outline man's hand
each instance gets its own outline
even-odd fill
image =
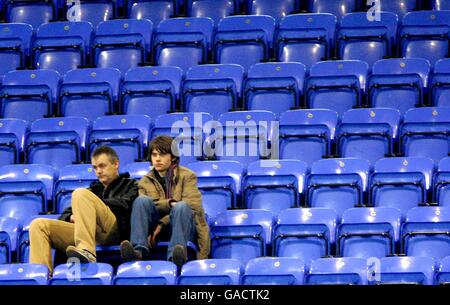
[[[150,248],[151,248],[155,247],[156,243],[156,240],[158,235],[161,231],[162,230],[162,226],[160,225],[158,225],[155,229],[153,233],[153,234],[148,236],[148,244]]]
[[[177,201],[173,199],[170,199],[169,204],[171,208],[174,208],[177,203]]]
[[[71,223],[75,223],[75,219],[73,214],[71,214],[70,217],[70,221]]]

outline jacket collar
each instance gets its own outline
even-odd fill
[[[152,167],[148,173],[145,176],[153,180],[157,181],[155,173],[155,169]],[[180,168],[179,164],[175,169],[173,177],[173,182],[176,184],[178,180],[179,170],[179,166]]]

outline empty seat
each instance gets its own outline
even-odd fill
[[[435,10],[450,10],[450,3],[444,0],[431,0],[432,5],[432,9]]]
[[[66,13],[65,15],[69,21],[86,21],[91,23],[95,30],[100,22],[105,21],[114,18],[115,14],[115,1],[109,0],[81,0],[77,1],[70,1],[66,2],[65,9]]]
[[[293,13],[297,10],[297,1],[293,0],[283,0],[274,2],[269,0],[247,0],[247,9],[249,15],[268,15],[273,17],[279,19]]]
[[[101,22],[96,29],[96,35],[93,42],[93,64],[100,68],[105,68],[110,67],[119,69],[124,74],[131,68],[138,66],[139,64],[147,61],[147,56],[151,49],[151,41],[153,29],[153,25],[151,21],[145,19],[139,20],[133,20],[125,19],[123,20],[112,20]]]
[[[450,107],[450,99],[449,95],[450,91],[450,59],[441,59],[436,62],[434,67],[433,74],[430,76],[429,93],[430,98],[429,105],[433,106],[442,107]]]
[[[179,285],[240,285],[240,278],[244,269],[239,260],[235,259],[206,259],[204,260],[197,260],[186,263],[182,268],[178,281]]]
[[[404,217],[409,209],[417,206],[426,202],[431,183],[432,174],[434,165],[432,160],[427,158],[414,157],[404,158],[398,157],[396,158],[390,158],[380,159],[375,163],[373,173],[370,180],[370,197],[371,205],[375,206],[390,207],[396,208],[400,210]]]
[[[366,86],[366,81],[368,74],[369,68],[366,62],[354,60],[339,60],[335,61],[318,62],[310,69],[310,75],[307,79],[305,85],[305,99],[307,108],[313,108],[330,109],[335,111],[340,115],[354,107],[361,106],[362,99]]]
[[[245,268],[245,272],[242,278],[242,285],[304,285],[305,267],[303,261],[298,258],[276,257],[262,257],[250,260]]]
[[[153,43],[153,56],[155,64],[161,66],[177,66],[186,71],[190,67],[205,63],[208,61],[212,38],[214,23],[212,19],[205,17],[200,17],[196,18],[176,18],[164,20],[158,26],[155,33]]]
[[[309,273],[306,276],[305,284],[312,285],[367,285],[368,281],[366,259],[351,257],[345,258],[321,258],[312,262]]]
[[[56,22],[43,24],[37,29],[36,37],[33,41],[32,47],[33,53],[33,66],[37,69],[50,69],[58,71],[61,75],[65,75],[70,70],[75,69],[79,66],[86,65],[89,59],[91,46],[91,40],[93,32],[93,26],[88,22],[80,22]]]
[[[221,20],[218,26],[214,41],[214,56],[215,62],[222,64],[227,64],[232,63],[241,65],[247,71],[250,66],[261,61],[268,61],[270,54],[269,52],[272,47],[275,28],[275,18],[268,16],[257,16],[251,15],[249,16],[233,16],[227,17]]]
[[[111,285],[113,276],[113,268],[111,265],[104,263],[92,263],[82,264],[69,263],[56,266],[53,272],[53,276],[48,284],[53,285]]]
[[[5,2],[5,9],[4,13],[6,18],[6,22],[11,23],[26,23],[31,25],[35,30],[42,24],[47,23],[57,18],[57,0],[52,0],[48,1],[42,0],[38,0],[36,1],[11,1]]]
[[[417,109],[411,109],[405,114],[403,123],[400,132],[401,146],[401,150],[405,156],[420,157],[425,157],[433,159],[436,164],[443,158],[448,156],[450,151],[449,145],[450,127],[450,108],[444,107],[434,108],[428,107]]]
[[[298,159],[304,161],[310,166],[316,161],[322,159],[323,157],[331,155],[332,144],[334,143],[335,133],[338,120],[338,115],[335,111],[323,109],[312,109],[310,110],[294,110],[285,112],[280,116],[279,127],[279,146],[280,144],[279,153],[281,159]]]
[[[121,264],[118,268],[113,281],[113,285],[176,285],[177,266],[173,263],[168,261],[137,261],[135,262],[129,262]]]
[[[0,264],[0,285],[47,285],[49,278],[49,272],[47,266],[39,264]]]
[[[186,6],[187,16],[194,17],[208,17],[214,20],[215,24],[217,25],[221,19],[231,15],[237,13],[239,8],[239,0],[187,0]]]
[[[308,11],[316,13],[331,13],[340,18],[349,13],[356,10],[357,6],[355,0],[308,0]]]
[[[155,26],[156,26],[163,20],[171,18],[175,16],[177,9],[177,1],[169,0],[134,0],[130,1],[127,1],[127,10],[126,14],[127,18],[132,19],[148,19],[152,21]]]
[[[145,114],[155,120],[160,115],[168,113],[176,109],[176,102],[179,98],[181,83],[183,76],[183,71],[177,67],[138,67],[129,70],[125,75],[121,88],[121,111],[126,114],[130,115],[137,114]]]
[[[121,74],[119,70],[114,68],[89,68],[87,69],[78,69],[70,71],[65,75],[60,91],[60,113],[64,116],[79,116],[84,117],[92,121],[99,117],[112,112],[115,104],[118,98],[119,87],[121,78]]]
[[[390,59],[383,59],[378,61],[373,65],[372,74],[368,81],[367,92],[370,107],[386,107],[398,109],[403,115],[408,109],[424,105],[424,100],[425,88],[427,87],[428,77],[430,70],[430,64],[427,60],[419,58],[409,58],[405,59],[394,58]]]
[[[23,152],[25,136],[28,130],[28,124],[26,121],[18,119],[0,119],[0,165],[4,165],[18,163],[21,161],[21,155]]]
[[[402,114],[397,109],[381,108],[373,108],[371,109],[353,109],[344,113],[337,135],[337,145],[338,155],[342,157],[349,157],[364,158],[370,161],[372,165],[379,159],[393,155],[397,142],[397,136]]]
[[[380,264],[380,272],[377,279],[375,281],[376,284],[380,285],[386,284],[391,285],[396,284],[405,285],[409,284],[412,285],[433,285],[434,281],[434,260],[428,257],[386,257],[381,259]]]
[[[238,107],[238,99],[240,98],[244,71],[242,67],[238,65],[225,64],[223,65],[204,65],[192,67],[187,71],[185,79],[183,83],[182,93],[183,109],[189,112],[205,112],[211,114],[216,119],[222,114],[235,109]]]
[[[11,71],[5,75],[1,92],[1,116],[7,118],[18,118],[28,121],[32,121],[36,119],[41,118],[47,115],[53,114],[53,108],[57,100],[57,94],[60,81],[60,76],[58,72],[50,70],[25,70],[21,71]]]
[[[129,163],[121,167],[121,172],[125,173],[127,172],[129,173],[131,178],[134,179],[140,179],[150,171],[151,167],[150,163],[147,161],[143,162],[135,162]]]
[[[325,60],[331,56],[334,45],[336,26],[336,17],[331,14],[324,13],[320,14],[299,14],[287,16],[280,21],[278,29],[275,36],[275,56],[278,61],[285,62],[302,62],[308,69],[316,63],[322,60]]]
[[[407,0],[397,1],[383,0],[378,2],[376,6],[370,0],[366,5],[365,1],[361,1],[362,4],[367,6],[365,7],[370,10],[370,8],[376,7],[379,11],[386,12],[390,12],[394,13],[399,16],[401,20],[404,16],[404,15],[410,12],[420,9],[419,3],[426,1],[416,0]]]
[[[303,85],[306,73],[306,69],[304,65],[300,63],[262,63],[251,66],[248,72],[245,84],[243,91],[244,107],[250,110],[264,110],[271,111],[278,116],[282,113],[300,105],[300,97],[303,93]]]
[[[309,207],[322,207],[334,209],[339,216],[348,208],[364,206],[363,198],[368,184],[368,178],[370,169],[370,165],[368,161],[364,159],[352,158],[339,158],[335,159],[326,159],[317,161],[312,165],[306,188],[307,203]]]
[[[16,251],[16,246],[19,224],[17,220],[13,218],[7,217],[0,217],[0,264],[10,263],[12,262],[11,257],[12,252]]]
[[[436,272],[436,285],[448,285],[450,282],[450,257],[446,257],[442,259],[437,267]]]
[[[332,247],[335,243],[335,233],[338,216],[334,210],[322,208],[294,208],[281,211],[278,216],[273,231],[273,256],[284,257],[291,257],[300,258],[308,267],[312,261],[318,258],[330,256],[332,252]]]
[[[450,194],[449,190],[450,182],[450,157],[446,157],[439,162],[438,167],[436,173],[434,177],[433,186],[434,187],[433,192],[433,196],[434,202],[441,206],[446,206],[450,205]]]

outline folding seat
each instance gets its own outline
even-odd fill
[[[248,73],[243,91],[244,107],[250,110],[264,110],[271,111],[279,116],[282,113],[300,105],[300,97],[303,93],[303,85],[306,73],[306,69],[304,65],[300,63],[262,63],[251,66]]]
[[[208,54],[211,49],[211,45],[214,23],[212,19],[205,17],[198,17],[196,18],[174,18],[161,21],[155,33],[153,43],[153,48],[154,64],[161,66],[178,66],[184,71],[193,66],[206,63],[208,60]]]
[[[57,18],[57,0],[44,1],[46,0],[29,1],[23,0],[25,1],[5,1],[5,5],[4,12],[6,19],[6,23],[26,23],[31,25],[35,30],[42,24],[47,23]]]
[[[308,168],[305,162],[294,160],[261,160],[249,164],[246,175],[243,180],[242,185],[242,189],[244,206],[249,209],[265,209],[271,211],[276,216],[281,211],[288,208],[300,206],[300,196],[303,195],[305,178]]]
[[[151,166],[148,161],[144,161],[146,162],[135,162],[129,163],[121,167],[121,172],[127,172],[129,173],[131,178],[139,180],[141,178],[149,172],[151,168]]]
[[[244,266],[251,259],[257,257],[266,256],[266,247],[271,244],[271,239],[273,220],[271,212],[264,210],[252,209],[246,210],[228,210],[217,215],[213,224],[210,230],[211,234],[211,253],[210,257],[215,259],[220,258],[231,258],[238,259]]]
[[[343,214],[341,222],[338,227],[336,232],[337,248],[338,255],[344,257],[358,257],[368,259],[374,257],[381,258],[386,256],[393,255],[397,252],[396,247],[399,243],[401,216],[401,211],[394,208],[386,208],[354,208],[346,210]]]
[[[386,257],[381,259],[380,264],[380,273],[374,283],[378,285],[395,285],[393,284],[402,285],[433,285],[434,281],[434,275],[435,263],[432,258],[426,257]]]
[[[71,263],[67,263],[56,266],[53,272],[53,276],[48,284],[53,285],[111,285],[113,276],[113,268],[111,265],[104,263],[91,263],[81,264]]]
[[[335,233],[338,216],[334,210],[322,208],[292,208],[281,211],[278,215],[273,231],[273,239],[272,256],[283,257],[292,257],[301,259],[308,267],[312,261],[318,258],[330,256],[335,243]]]
[[[61,115],[66,116],[79,116],[84,117],[91,121],[95,120],[96,118],[113,112],[115,103],[118,99],[118,92],[121,78],[121,74],[119,70],[114,68],[90,68],[86,69],[78,69],[70,71],[66,74],[60,89],[60,93],[59,110]]]
[[[48,211],[47,202],[52,201],[53,191],[53,182],[56,177],[56,172],[52,167],[47,165],[33,164],[21,165],[6,165],[0,168],[0,216],[5,216],[17,219],[21,225],[27,217]]]
[[[396,39],[398,18],[396,14],[388,12],[380,12],[379,19],[374,21],[367,19],[367,12],[359,12],[355,13],[349,13],[342,18],[337,36],[337,51],[339,59],[350,60],[362,60],[367,62],[370,67],[378,60],[382,59],[387,56],[392,56],[396,46]]]
[[[175,16],[177,9],[178,1],[168,0],[134,0],[126,2],[128,3],[126,17],[129,19],[148,19],[152,21],[155,27],[163,20],[171,18]]]
[[[450,3],[444,0],[431,0],[432,8],[434,10],[450,10]]]
[[[306,275],[305,282],[308,285],[367,285],[368,281],[366,259],[351,257],[346,257],[344,258],[320,258],[312,262],[309,273]]]
[[[335,111],[324,109],[312,109],[310,110],[297,110],[287,111],[280,116],[279,125],[279,140],[280,146],[279,150],[281,159],[297,159],[305,162],[310,166],[316,161],[331,155],[332,144],[334,143],[335,133],[338,120],[338,115]]]
[[[0,285],[47,285],[49,278],[49,272],[47,266],[39,264],[0,264]]]
[[[179,98],[181,83],[183,76],[183,71],[177,67],[138,67],[130,69],[125,75],[121,88],[121,112],[129,115],[134,114],[145,114],[155,120],[160,115],[175,111],[176,107],[176,102]]]
[[[310,69],[310,75],[306,80],[304,92],[305,92],[306,108],[313,108],[330,109],[335,111],[340,115],[354,107],[359,107],[362,103],[362,97],[365,91],[369,68],[366,62],[354,60],[340,60],[336,61],[332,61],[318,62]]]
[[[131,68],[135,67],[142,63],[147,61],[147,56],[151,49],[151,41],[153,29],[153,23],[147,19],[135,20],[124,19],[122,20],[111,20],[102,22],[97,26],[96,33],[93,43],[93,64],[99,68],[117,68],[124,74]]]
[[[279,20],[280,19],[297,11],[297,1],[293,0],[283,0],[275,2],[268,0],[247,0],[248,15],[268,15],[273,17]]]
[[[450,99],[449,95],[450,91],[450,59],[440,59],[435,63],[433,73],[430,77],[429,90],[429,94],[430,98],[429,105],[439,107],[450,107]]]
[[[404,120],[400,130],[401,150],[405,156],[420,157],[427,157],[433,159],[436,164],[443,158],[448,156],[450,151],[450,144],[449,140],[450,132],[450,108],[444,107],[434,108],[428,107],[417,109],[410,109],[404,116]]]
[[[179,285],[240,285],[240,278],[244,269],[239,260],[235,259],[206,259],[204,260],[197,260],[186,263],[182,268],[178,281]]]
[[[106,145],[112,147],[117,153],[122,165],[138,161],[145,160],[150,130],[153,124],[152,119],[145,115],[117,115],[97,118],[93,123],[92,129],[89,136],[88,145],[88,154],[87,158],[90,159],[90,154],[99,146]]]
[[[410,12],[420,9],[420,6],[421,0],[407,0],[397,1],[383,0],[378,2],[377,7],[380,11],[385,12],[391,12],[397,14],[401,20],[407,12]],[[367,7],[364,7],[368,10],[374,6],[373,1],[361,1],[361,3]],[[367,2],[367,6],[366,3]]]
[[[7,118],[17,118],[30,121],[49,115],[53,114],[53,106],[56,105],[60,76],[58,72],[50,70],[23,70],[21,71],[10,71],[4,76],[1,92],[1,116]]]
[[[338,17],[338,19],[342,18],[343,16],[356,10],[357,8],[357,4],[355,0],[308,0],[308,11],[316,13],[331,13]]]
[[[238,12],[239,8],[239,0],[187,0],[186,8],[187,12],[187,16],[194,17],[208,17],[214,20],[215,24],[217,25],[221,19],[234,14]]]
[[[278,29],[275,35],[275,56],[278,61],[285,62],[302,62],[308,69],[316,63],[331,57],[334,46],[336,26],[336,17],[331,14],[323,13],[321,14],[297,14],[284,17],[279,23]]]
[[[11,253],[16,251],[16,246],[19,224],[16,219],[8,217],[0,217],[0,264],[11,263]]]
[[[67,165],[60,169],[59,175],[54,187],[54,197],[53,201],[54,205],[54,209],[56,213],[62,213],[65,208],[71,206],[71,196],[73,191],[78,188],[85,188],[89,187],[92,182],[97,181],[97,178],[94,170],[90,164],[76,164],[74,165]]]
[[[370,169],[370,165],[368,161],[364,159],[352,158],[337,158],[335,159],[326,159],[317,161],[312,165],[310,174],[306,186],[307,205],[310,207],[322,207],[334,209],[340,218],[344,211],[349,208],[364,206],[363,198],[366,191]]]
[[[427,60],[419,58],[398,59],[397,58],[379,60],[374,64],[371,77],[369,79],[367,92],[369,103],[371,107],[385,107],[396,108],[403,114],[410,108],[418,107],[424,105],[424,96],[428,80],[428,76],[430,72],[430,64]]]
[[[304,285],[305,267],[303,262],[300,258],[277,257],[262,257],[250,260],[245,268],[245,272],[242,278],[242,285]]]
[[[244,174],[244,170],[241,164],[236,161],[201,161],[201,162],[188,163],[187,167],[193,171],[194,171],[197,177],[197,185],[202,195],[202,204],[210,224],[214,222],[215,217],[226,210],[238,207],[238,199],[241,193],[241,180]]]
[[[33,33],[32,27],[28,24],[16,23],[18,24],[0,24],[0,59],[2,63],[0,70],[0,81],[6,73],[10,71],[25,67],[27,58],[30,54],[30,44]]]
[[[106,21],[115,17],[115,1],[111,0],[81,0],[77,1],[67,1],[65,7],[65,15],[69,21],[85,21],[90,22],[93,26],[95,30],[98,24],[103,21]]]
[[[241,91],[244,74],[243,68],[239,65],[225,64],[223,65],[204,65],[191,67],[186,73],[186,77],[183,83],[182,94],[183,109],[188,112],[205,112],[211,114],[215,120],[222,114],[235,109],[238,107],[238,100],[241,95]]]
[[[70,70],[75,69],[79,66],[87,65],[88,60],[90,56],[91,42],[91,38],[93,34],[93,26],[88,22],[80,22],[54,22],[41,25],[37,30],[36,36],[32,43],[33,57],[33,66],[37,69],[50,69],[58,71],[61,75],[65,75]]]
[[[28,130],[28,124],[26,121],[18,119],[0,119],[0,166],[5,165],[19,163],[21,160],[21,155],[23,152],[25,136]]]
[[[224,64],[231,63],[241,65],[247,71],[251,65],[264,61],[268,61],[270,55],[270,51],[273,46],[273,39],[275,28],[275,18],[268,16],[230,16],[222,19],[218,25],[214,41],[214,58],[216,63]]]
[[[379,159],[393,155],[397,142],[397,134],[401,119],[401,114],[397,109],[383,108],[372,108],[370,109],[353,109],[348,111],[343,114],[341,123],[337,133],[337,145],[338,155],[342,157],[349,157],[364,158],[370,161],[372,165]]]
[[[434,177],[433,186],[434,187],[433,194],[433,202],[438,204],[440,206],[446,206],[450,205],[450,194],[449,190],[450,182],[450,157],[446,157],[441,160],[438,165],[436,173]]]
[[[427,158],[413,157],[404,158],[400,157],[388,158],[380,159],[375,163],[373,173],[370,180],[370,193],[369,198],[372,206],[379,207],[391,207],[399,209],[404,217],[409,209],[424,204],[427,200],[428,193],[431,186],[431,182],[434,164],[432,160]]]
[[[436,270],[436,285],[448,285],[450,282],[450,257],[448,256],[441,260]]]
[[[113,280],[113,285],[176,285],[177,268],[174,263],[167,261],[136,261],[134,262],[128,262],[121,264],[118,268]]]
[[[86,118],[78,117],[67,117],[65,118],[48,118],[35,120],[31,125],[30,130],[27,136],[25,144],[25,162],[32,164],[45,164],[50,165],[59,170],[61,167],[74,163],[79,163],[84,160],[83,155],[86,148],[86,139],[90,126],[89,122]]]
[[[407,212],[406,219],[401,228],[402,246],[403,253],[408,256],[420,256],[432,258],[436,262],[450,255],[450,237],[448,233],[450,229],[450,209],[447,207],[416,207]]]

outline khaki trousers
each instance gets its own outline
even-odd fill
[[[89,190],[80,188],[75,190],[72,195],[72,207],[74,223],[57,220],[41,218],[36,219],[31,223],[29,232],[30,240],[30,263],[41,264],[47,265],[51,274],[53,270],[52,266],[51,247],[64,251],[69,245],[73,245],[80,250],[84,249],[96,255],[96,244],[104,245],[111,244],[116,244],[120,242],[116,218],[108,206],[98,197]]]

